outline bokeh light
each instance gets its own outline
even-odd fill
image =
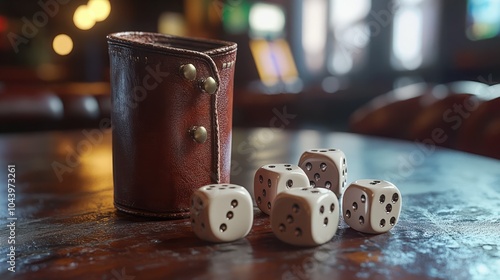
[[[88,30],[92,28],[95,24],[95,19],[92,12],[91,11],[87,5],[80,5],[76,10],[73,17],[73,21],[76,27],[82,30]]]
[[[99,22],[104,20],[109,16],[111,9],[111,5],[109,1],[107,0],[89,0],[87,6],[88,9],[95,21],[95,22]]]
[[[68,35],[64,34],[59,34],[54,38],[53,43],[53,48],[56,53],[62,56],[67,55],[73,50],[73,42],[72,40]]]

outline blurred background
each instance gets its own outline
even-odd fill
[[[106,39],[107,34],[120,31],[150,31],[177,35],[223,39],[238,43],[234,98],[234,127],[270,126],[270,120],[280,111],[294,116],[284,124],[286,129],[304,128],[337,131],[346,131],[419,141],[429,139],[436,144],[500,158],[498,144],[500,140],[499,87],[494,86],[500,79],[500,0],[267,0],[173,0],[169,1],[103,0],[60,0],[16,1],[0,0],[0,132],[5,133],[24,131],[69,129],[98,126],[101,119],[109,117],[110,107],[109,64]]]

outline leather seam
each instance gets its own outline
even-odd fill
[[[217,94],[214,94],[214,99],[213,97],[214,102],[213,106],[214,110],[213,111],[215,135],[215,151],[216,155],[215,160],[216,180],[216,183],[220,183],[220,174],[221,176],[220,167],[220,137],[219,133],[218,112],[218,107],[217,109],[218,103],[218,90]]]

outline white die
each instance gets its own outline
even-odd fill
[[[306,173],[310,181],[310,185],[313,187],[323,187],[331,190],[340,198],[346,186],[347,174],[347,167],[345,154],[341,150],[335,149],[313,149],[307,151],[302,154],[299,161],[299,165]]]
[[[204,186],[195,191],[191,198],[190,216],[192,228],[195,234],[201,239],[213,242],[227,242],[236,240],[245,237],[249,232],[253,223],[253,206],[251,197],[249,193],[244,187],[232,184],[214,184]]]
[[[275,200],[271,215],[271,226],[274,233],[279,239],[286,243],[302,246],[310,246],[319,245],[328,242],[335,234],[337,230],[339,222],[339,204],[338,199],[332,191],[322,188],[296,188],[285,191],[278,194]]]
[[[254,198],[259,209],[270,216],[273,202],[277,194],[287,189],[309,187],[309,179],[302,169],[296,165],[290,164],[269,164],[263,166],[257,170],[254,179]]]
[[[376,234],[386,232],[393,228],[397,223],[399,219],[402,203],[402,198],[399,189],[393,184],[387,181],[367,179],[358,180],[350,184],[346,189],[343,195],[342,204],[343,216],[346,223],[352,228],[361,232]]]

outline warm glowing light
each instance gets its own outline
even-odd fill
[[[59,34],[54,38],[53,43],[53,48],[56,53],[62,56],[67,55],[72,51],[73,47],[73,42],[71,38],[68,35],[64,34]]]
[[[76,27],[82,30],[88,30],[92,28],[95,24],[95,19],[92,12],[91,11],[88,6],[84,5],[80,5],[76,10],[73,17],[73,21]]]
[[[95,21],[98,22],[105,20],[109,15],[111,10],[111,5],[109,1],[107,0],[89,0],[87,6],[87,7],[89,11],[92,15]]]

